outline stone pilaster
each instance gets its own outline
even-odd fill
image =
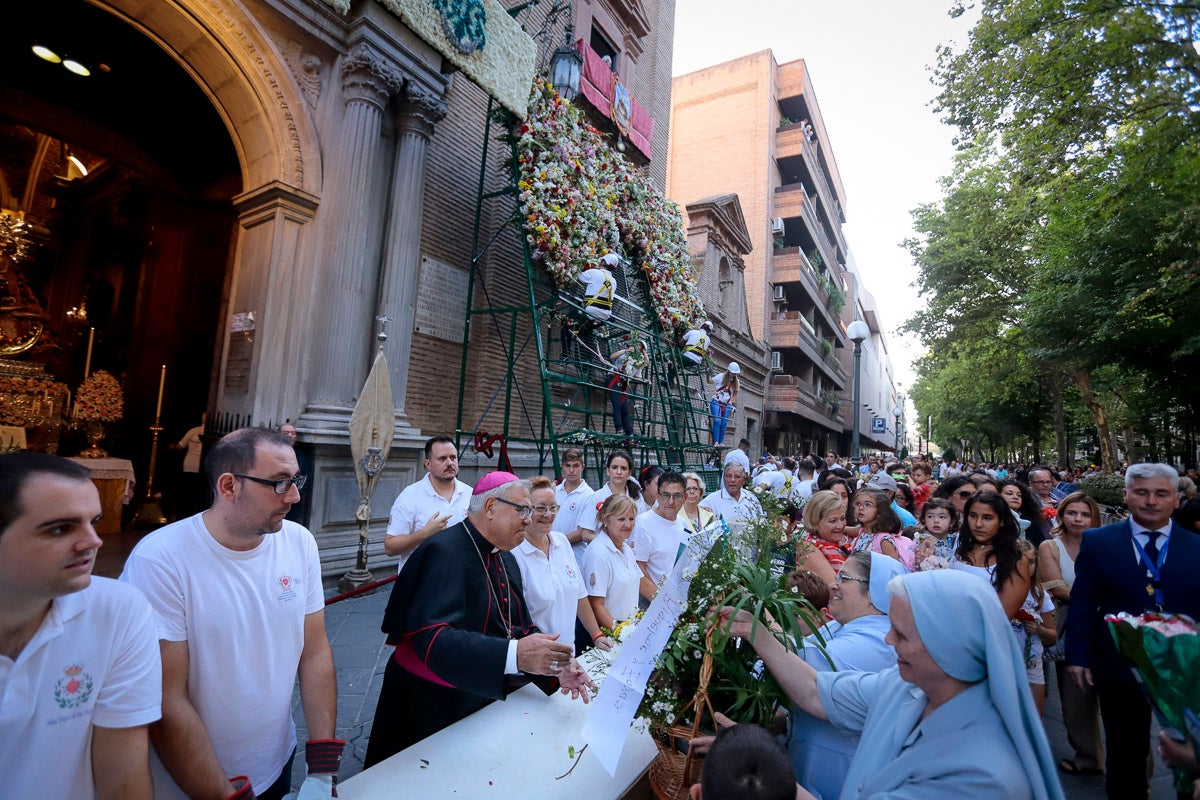
[[[398,415],[404,416],[415,308],[420,267],[422,219],[427,149],[436,125],[446,115],[446,105],[434,96],[416,89],[409,89],[395,119],[396,145],[388,207],[390,212],[385,236],[377,314],[387,315],[392,322],[389,328],[393,333],[383,347],[389,365],[394,404]]]

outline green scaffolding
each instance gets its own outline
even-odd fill
[[[579,333],[563,335],[566,320],[583,320],[583,287],[559,289],[544,268],[532,260],[519,200],[516,143],[509,123],[494,116],[489,102],[487,133],[479,176],[456,424],[458,448],[471,443],[483,428],[490,437],[501,433],[508,444],[531,443],[539,456],[539,468],[561,474],[561,454],[571,446],[584,450],[586,475],[594,487],[604,483],[603,462],[612,449],[629,449],[637,466],[654,463],[669,468],[699,471],[718,453],[711,443],[707,363],[693,366],[684,360],[671,332],[665,332],[650,306],[648,282],[642,270],[625,259],[611,270],[618,286],[611,318],[603,324],[573,325]],[[611,355],[635,340],[644,343],[648,359],[640,380],[630,380],[627,391],[634,433],[630,436],[614,428],[608,385]],[[524,266],[493,271],[494,279],[523,280],[522,298],[515,302],[510,287],[504,301],[495,302],[496,287],[489,287],[480,263],[488,250],[507,230],[518,239]],[[470,378],[478,369],[499,378],[481,415],[467,420],[465,404]],[[497,190],[487,190],[489,143],[494,138],[509,147],[505,184]],[[498,341],[504,360],[503,375],[495,359],[473,351],[471,337],[473,324],[484,324]],[[503,220],[484,241],[484,218]],[[716,473],[708,472],[705,482],[715,489]]]

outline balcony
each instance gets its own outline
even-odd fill
[[[817,308],[828,328],[834,331],[840,347],[848,346],[839,311],[832,308],[828,292],[819,282],[817,271],[812,265],[799,247],[777,248],[773,251],[771,279],[773,283],[800,283]]]
[[[840,409],[834,412],[829,405],[814,393],[809,385],[795,376],[784,374],[772,374],[768,386],[765,407],[765,411],[795,415],[839,433],[844,429],[844,411]]]
[[[842,253],[846,252],[846,245],[841,231],[842,215],[840,211],[841,205],[824,169],[814,144],[804,135],[802,123],[797,122],[778,128],[776,134],[775,158],[784,158],[802,156],[809,175],[814,176],[817,192],[828,214],[838,247]]]
[[[580,83],[580,96],[589,103],[604,121],[599,125],[619,131],[625,136],[645,160],[650,160],[654,121],[648,112],[627,91],[619,77],[582,38],[574,43],[584,59]],[[616,94],[616,88],[619,83],[624,93],[619,99]],[[614,101],[622,113],[614,117]],[[621,124],[615,122],[619,117]]]
[[[780,185],[775,190],[774,216],[787,218],[800,216],[804,221],[806,228],[817,245],[824,264],[831,265],[838,264],[837,251],[821,225],[819,213],[802,183]]]
[[[845,384],[846,374],[831,347],[827,355],[822,339],[816,335],[810,323],[800,315],[800,311],[779,311],[771,313],[768,331],[768,341],[772,349],[797,348],[832,380],[840,390]]]

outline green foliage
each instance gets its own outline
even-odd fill
[[[1109,473],[1093,476],[1082,480],[1079,484],[1079,488],[1102,505],[1115,506],[1120,506],[1124,504],[1124,477],[1115,473]]]
[[[729,605],[752,612],[758,620],[774,619],[780,627],[772,633],[792,652],[805,634],[797,621],[802,618],[815,631],[822,621],[817,611],[802,597],[788,589],[785,578],[771,570],[771,550],[779,544],[794,545],[782,537],[781,506],[771,495],[759,495],[765,514],[719,541],[704,559],[690,585],[687,605],[652,675],[638,713],[658,728],[686,720],[678,718],[697,691],[702,660],[706,650],[705,639],[713,606]],[[770,726],[777,708],[788,703],[786,696],[771,673],[756,668],[758,658],[754,649],[715,630],[712,639],[713,672],[708,695],[714,709],[740,722]],[[700,722],[706,729],[711,721],[705,719]]]
[[[1200,17],[1194,4],[1137,0],[981,0],[981,18],[964,50],[941,49],[935,71],[939,109],[958,130],[960,154],[940,201],[913,210],[915,237],[905,243],[918,269],[917,285],[930,307],[905,323],[929,348],[913,393],[920,415],[933,414],[936,440],[1036,442],[1051,419],[1058,417],[1060,440],[1082,409],[1089,424],[1150,436],[1157,426],[1200,427],[1200,415],[1190,362],[1200,350],[1200,316],[1193,311],[1200,289],[1200,56],[1192,45],[1200,36]]]

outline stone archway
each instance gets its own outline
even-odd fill
[[[243,186],[247,194],[273,184],[316,195],[320,192],[322,173],[318,136],[298,86],[287,65],[261,26],[237,1],[224,0],[88,0],[98,7],[109,11],[157,43],[194,77],[226,124],[242,166]]]

